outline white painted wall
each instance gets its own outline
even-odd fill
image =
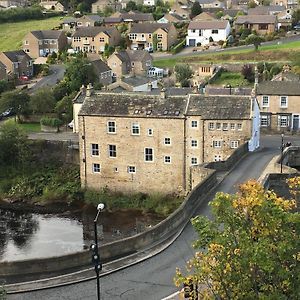
[[[251,138],[248,143],[248,150],[250,151],[254,151],[259,148],[260,144],[260,111],[257,99],[253,97],[252,102],[252,134]]]

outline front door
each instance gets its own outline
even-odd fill
[[[296,131],[299,129],[299,115],[293,115],[293,130]]]

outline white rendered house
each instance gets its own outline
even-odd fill
[[[231,29],[230,24],[228,20],[213,20],[211,21],[194,21],[190,22],[186,39],[186,45],[189,46],[205,45],[209,43],[210,36],[214,42],[222,41],[226,40],[229,34]]]

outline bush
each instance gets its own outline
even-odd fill
[[[63,123],[60,119],[56,118],[45,117],[41,118],[40,123],[41,125],[53,127],[58,127],[62,125]]]

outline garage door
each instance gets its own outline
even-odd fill
[[[196,40],[194,39],[189,39],[189,46],[196,46]]]

